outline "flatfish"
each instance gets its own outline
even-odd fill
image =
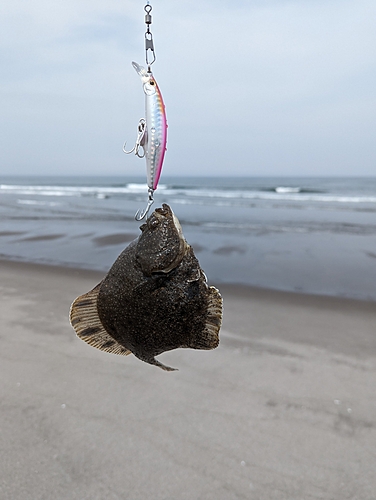
[[[140,227],[141,235],[129,244],[117,259],[104,279],[92,290],[76,299],[71,306],[70,321],[79,338],[98,349],[111,353],[122,355],[132,354],[141,360],[169,371],[175,370],[154,359],[161,353],[178,348],[213,349],[219,345],[219,332],[222,321],[222,298],[218,290],[212,286],[208,286],[206,277],[192,249],[183,236],[181,225],[171,209],[166,203],[161,208],[157,208],[146,222]]]

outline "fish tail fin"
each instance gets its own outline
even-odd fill
[[[132,353],[116,341],[105,329],[100,320],[97,309],[97,299],[101,284],[100,282],[97,286],[87,293],[76,298],[71,306],[70,313],[70,322],[78,337],[90,345],[106,352],[122,355],[128,355]]]
[[[137,358],[149,364],[159,367],[165,371],[178,371],[178,369],[167,366],[163,364],[159,361],[153,357],[147,357],[134,353]]]
[[[169,371],[167,372],[174,371],[178,371],[178,369],[165,365],[158,361],[159,360],[154,359],[152,364],[159,367],[165,371]]]
[[[222,315],[223,301],[218,289],[210,285],[209,292],[208,305],[205,326],[204,330],[198,334],[194,341],[190,343],[189,348],[208,350],[215,349],[219,344],[219,333],[222,323]]]

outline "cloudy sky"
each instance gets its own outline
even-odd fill
[[[157,57],[153,70],[164,97],[169,125],[168,145],[164,174],[176,175],[376,175],[376,1],[372,0],[204,0],[182,2],[152,0],[152,29]],[[123,175],[144,174],[144,161],[122,153],[122,144],[134,142],[138,120],[144,115],[144,99],[141,83],[131,64],[132,60],[144,64],[144,0],[13,0],[2,4],[0,11],[0,105],[1,149],[0,174],[63,174]]]

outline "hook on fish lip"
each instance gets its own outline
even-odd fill
[[[150,209],[150,208],[154,202],[153,196],[154,190],[150,188],[149,189],[149,197],[147,205],[145,209],[143,210],[139,209],[136,213],[135,216],[135,220],[140,221],[147,215]]]

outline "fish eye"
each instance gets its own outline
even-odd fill
[[[150,81],[151,86],[152,85],[155,85],[155,82],[154,81]]]
[[[156,228],[159,224],[159,220],[155,218],[149,221],[149,226],[151,229]]]

